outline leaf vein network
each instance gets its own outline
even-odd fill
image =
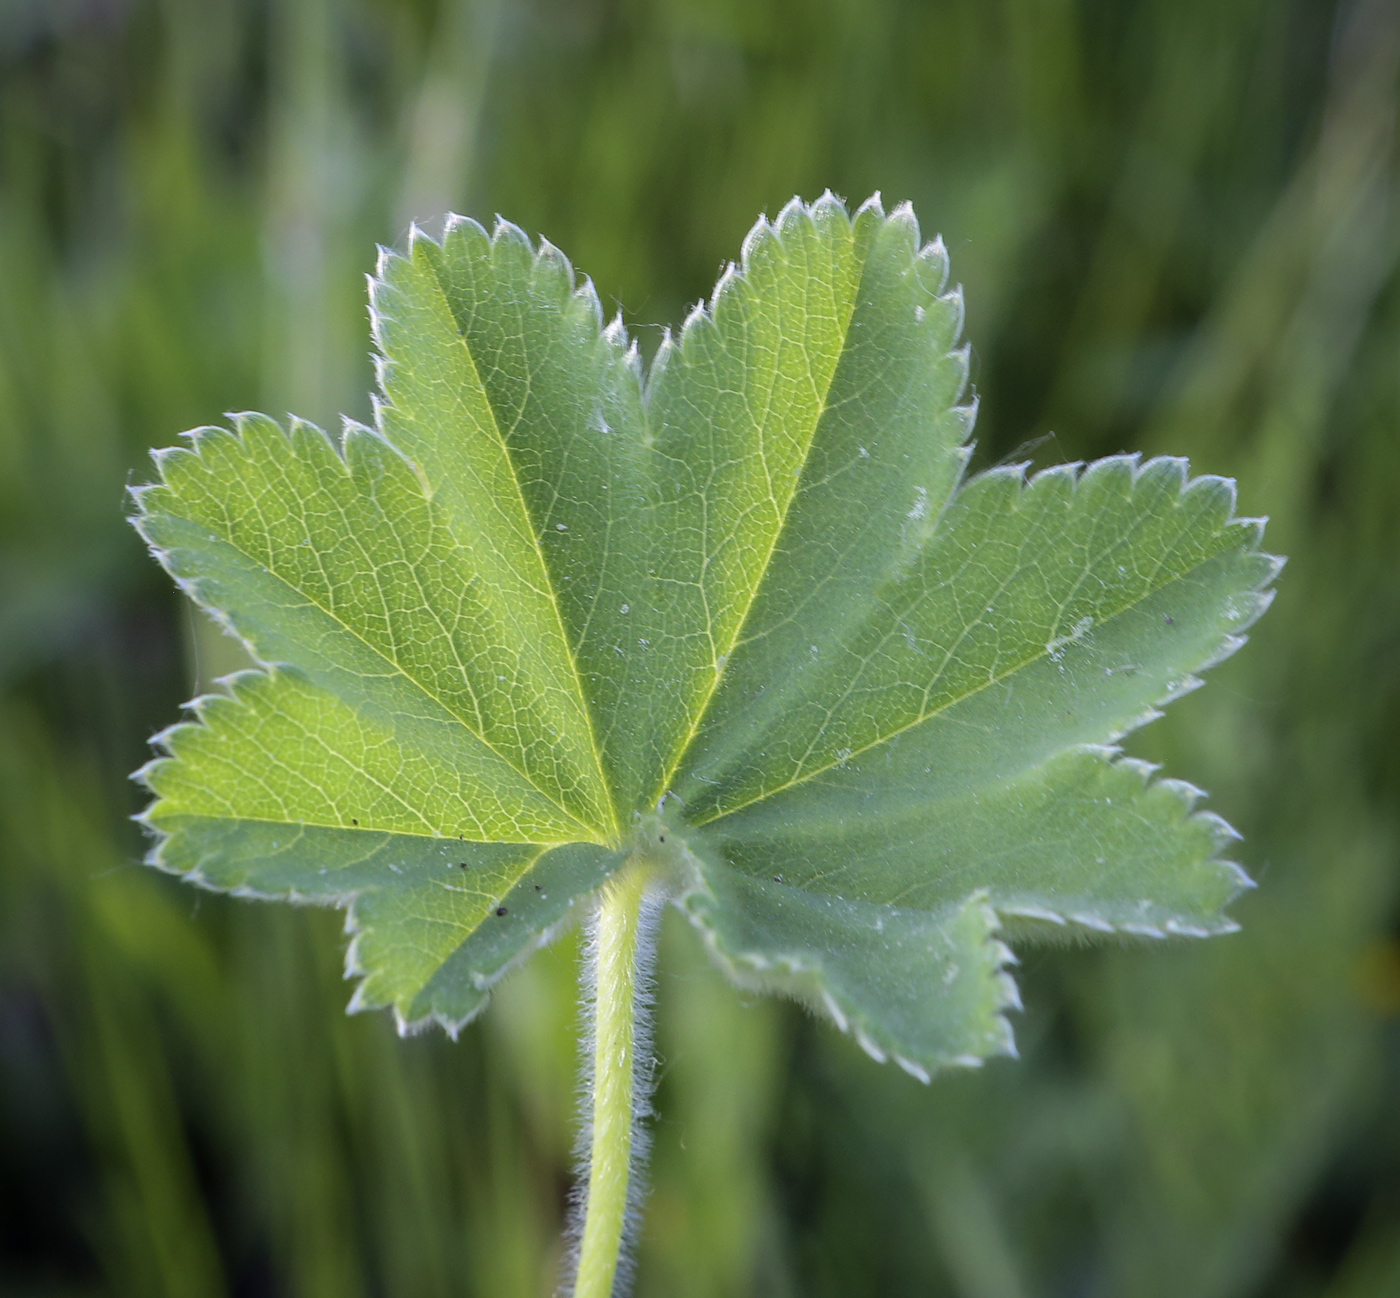
[[[933,719],[960,703],[1013,676],[1048,655],[1048,648],[1042,648],[999,673],[989,674],[986,680],[869,742],[821,766],[807,770],[781,784],[750,797],[742,802],[724,808],[695,822],[696,828],[709,824],[805,783],[828,771],[846,764],[865,753]],[[1097,625],[1104,626],[1160,591],[1189,575],[1189,570],[1173,575],[1169,580],[1153,587],[1144,589],[1139,596],[1100,618]]]

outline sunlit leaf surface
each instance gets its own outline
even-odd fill
[[[553,247],[454,218],[440,243],[416,236],[407,256],[385,254],[371,292],[382,389],[374,429],[348,425],[341,437],[248,414],[159,456],[160,482],[137,491],[139,529],[182,588],[244,641],[265,669],[238,677],[162,738],[167,754],[147,767],[156,863],[215,889],[349,906],[356,1006],[391,1005],[405,1027],[433,1018],[454,1029],[482,1008],[493,984],[634,852],[656,861],[718,961],[741,983],[795,995],[916,1076],[1014,1049],[1004,1012],[1018,1003],[999,927],[1204,936],[1230,927],[1222,909],[1248,880],[1219,854],[1234,835],[1189,788],[1119,755],[1114,745],[1231,650],[1265,607],[1277,562],[1258,552],[1260,524],[1235,518],[1229,482],[1189,478],[1183,461],[1117,458],[1025,476],[1014,468],[964,478],[972,418],[960,309],[941,244],[922,245],[912,212],[868,203],[853,216],[829,196],[757,224],[715,291],[644,371],[619,324],[604,328],[595,292]]]

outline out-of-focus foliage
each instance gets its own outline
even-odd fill
[[[1052,430],[1039,459],[1169,450],[1243,482],[1242,507],[1271,515],[1270,545],[1294,557],[1273,613],[1207,690],[1140,734],[1132,749],[1209,788],[1263,886],[1234,909],[1244,932],[1213,943],[1044,952],[1027,959],[1021,1060],[921,1088],[790,1008],[745,1002],[712,973],[682,922],[663,932],[657,1149],[638,1282],[642,1295],[880,1295],[1380,1298],[1400,1277],[1400,947],[1396,936],[1400,705],[1400,153],[1400,10],[1389,0],[743,0],[266,0],[8,0],[0,21],[0,1291],[26,1295],[540,1295],[548,1293],[568,1178],[575,1033],[572,944],[539,955],[456,1046],[435,1035],[399,1043],[385,1020],[342,1018],[341,941],[333,915],[230,904],[142,871],[126,773],[193,684],[237,665],[224,640],[190,621],[121,519],[121,489],[151,443],[254,404],[330,422],[371,387],[360,281],[376,241],[400,242],[412,217],[502,211],[566,247],[644,336],[702,294],[758,209],[823,190],[912,199],[967,286],[982,465]]]

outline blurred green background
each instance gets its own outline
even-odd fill
[[[564,247],[652,350],[663,325],[704,294],[756,215],[797,193],[913,199],[927,233],[943,232],[968,300],[982,465],[1023,451],[1042,463],[1128,450],[1190,454],[1196,469],[1239,476],[1243,511],[1272,515],[1269,543],[1293,558],[1254,642],[1131,747],[1199,784],[1246,836],[1240,856],[1263,885],[1235,907],[1244,932],[1221,941],[1024,952],[1021,1059],[921,1087],[788,1006],[737,996],[712,971],[683,923],[666,921],[659,984],[660,1082],[652,1195],[639,1250],[638,1294],[651,1298],[954,1296],[958,1298],[1380,1298],[1400,1292],[1400,275],[1400,4],[1389,0],[1,0],[0,5],[0,1294],[193,1298],[522,1298],[551,1292],[569,1180],[575,1053],[574,944],[537,956],[454,1046],[438,1033],[399,1042],[386,1016],[346,1018],[339,917],[204,896],[141,867],[132,770],[187,696],[234,660],[178,599],[123,520],[123,484],[145,477],[145,451],[232,408],[365,417],[372,378],[362,276],[414,218],[499,212]]]

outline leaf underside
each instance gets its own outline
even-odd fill
[[[757,224],[710,300],[664,341],[649,370],[560,252],[501,222],[494,233],[452,217],[440,244],[414,232],[407,255],[384,252],[370,292],[381,388],[373,428],[348,423],[340,437],[247,414],[157,455],[159,481],[136,491],[137,527],[181,588],[245,643],[259,663],[159,738],[165,753],[144,768],[156,865],[214,889],[348,907],[355,1008],[391,1005],[404,1029],[435,1019],[454,1031],[484,1006],[491,986],[635,852],[661,863],[716,959],[741,983],[795,995],[916,1076],[1014,1049],[1004,1011],[1018,1004],[1000,924],[1162,936],[1226,931],[1223,908],[1249,881],[1221,852],[1234,833],[1195,805],[1199,792],[1119,755],[1116,744],[1226,655],[1266,607],[1279,562],[1259,552],[1261,523],[1234,518],[1231,483],[1188,476],[1184,461],[1122,457],[1025,476],[1018,468],[965,477],[971,420],[960,294],[949,290],[942,244],[922,245],[912,211],[868,202],[852,216],[830,195]]]

